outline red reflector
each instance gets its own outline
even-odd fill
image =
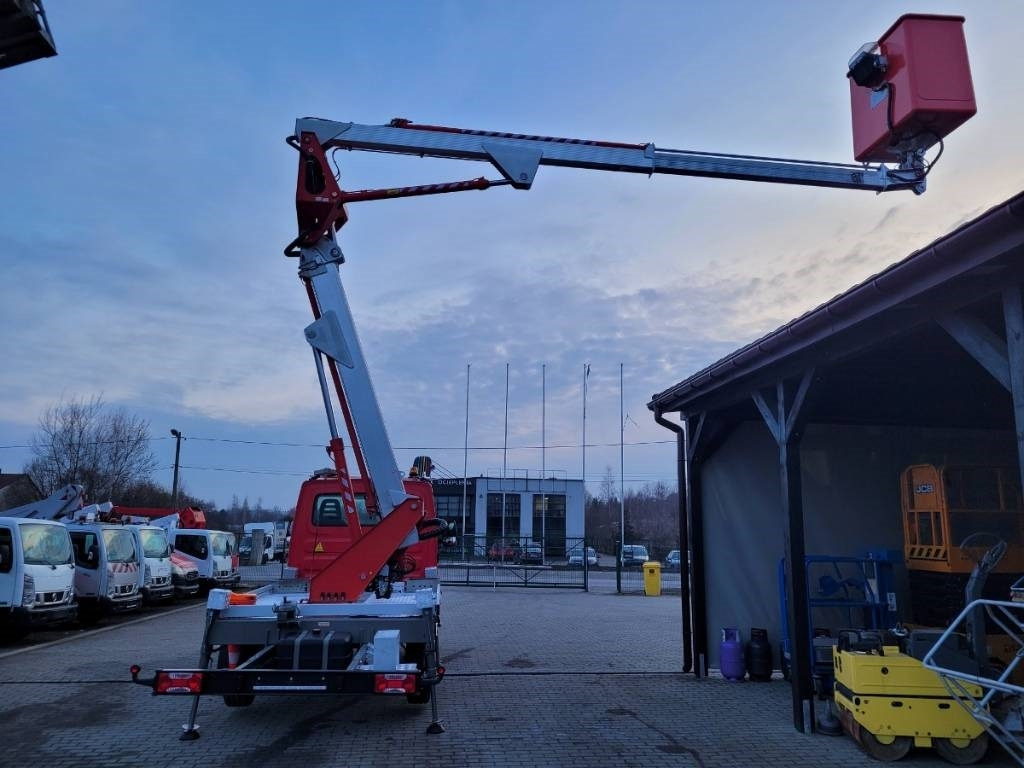
[[[201,693],[202,677],[202,672],[192,673],[188,672],[158,672],[154,689],[156,694],[197,694]]]
[[[415,693],[417,688],[417,674],[386,673],[375,675],[375,681],[374,692],[380,694],[408,694]]]

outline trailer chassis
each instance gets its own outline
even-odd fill
[[[431,703],[431,720],[426,732],[434,734],[444,732],[433,690],[446,673],[440,662],[438,631],[440,623],[439,586],[434,578],[407,583],[408,592],[381,599],[368,594],[364,601],[348,604],[320,604],[308,602],[308,584],[269,585],[247,595],[250,604],[234,604],[230,591],[214,589],[209,596],[198,664],[193,668],[157,669],[151,677],[141,677],[142,667],[134,664],[130,670],[132,682],[150,688],[154,695],[192,696],[189,718],[179,739],[199,739],[198,709],[201,696],[222,696],[228,706],[248,706],[256,695],[319,694],[369,694],[404,695],[411,704]],[[301,649],[322,648],[322,654],[311,666],[309,656]],[[340,667],[330,654],[339,648],[346,651],[345,663]]]

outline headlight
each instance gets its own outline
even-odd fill
[[[148,563],[145,565],[144,576],[144,584],[149,585],[152,581],[152,577],[150,565]]]
[[[25,573],[23,583],[22,606],[28,608],[32,607],[35,602],[35,591],[34,576]]]
[[[112,598],[116,596],[117,592],[116,586],[111,579],[108,584],[107,596]]]

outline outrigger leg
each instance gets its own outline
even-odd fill
[[[200,737],[199,726],[196,722],[201,693],[196,693],[193,698],[188,722],[182,726],[184,732],[179,736],[179,740],[186,741],[196,740]],[[215,609],[207,609],[204,631],[198,668],[205,669],[209,667],[211,656],[209,641],[209,633],[214,620],[219,611]]]

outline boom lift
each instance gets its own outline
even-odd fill
[[[197,669],[157,670],[151,679],[139,679],[140,667],[132,667],[132,679],[159,694],[193,695],[192,711],[182,739],[198,738],[196,718],[200,694],[222,695],[229,706],[247,706],[255,695],[286,693],[405,693],[411,702],[432,702],[431,732],[442,731],[432,690],[443,676],[437,640],[440,598],[435,540],[446,528],[436,516],[429,481],[411,477],[404,479],[397,465],[359,342],[339,271],[344,259],[335,234],[348,219],[345,203],[483,189],[503,185],[529,190],[540,165],[633,173],[686,175],[865,190],[923,192],[930,167],[924,153],[975,111],[961,28],[962,17],[904,16],[882,40],[857,52],[850,73],[856,147],[865,144],[862,159],[892,158],[893,165],[851,165],[661,149],[650,143],[632,144],[450,128],[396,119],[383,126],[300,118],[288,143],[299,152],[296,197],[298,233],[284,253],[298,258],[298,271],[315,317],[304,333],[312,351],[331,436],[328,452],[335,467],[304,482],[297,505],[288,560],[300,580],[264,587],[243,596],[212,590]],[[400,188],[344,191],[331,171],[327,154],[341,149],[490,162],[502,176]],[[913,81],[906,81],[920,51],[936,47],[965,71],[944,74],[964,91],[922,99]],[[333,399],[337,399],[359,475],[350,474]],[[881,125],[869,119],[880,102],[885,105]],[[929,39],[928,31],[936,24],[952,33]],[[917,36],[910,47],[893,30]]]

